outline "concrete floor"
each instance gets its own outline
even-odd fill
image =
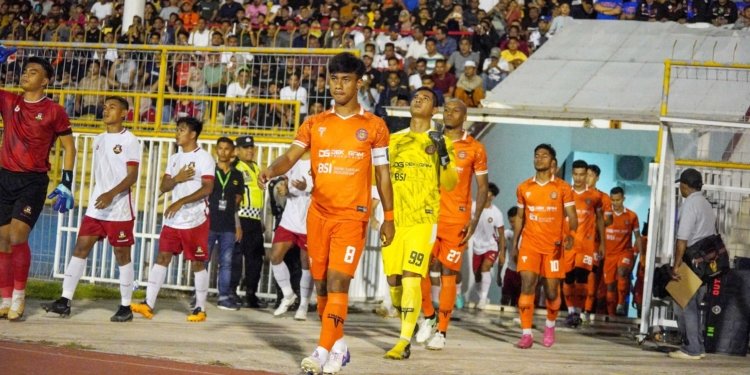
[[[341,373],[356,374],[490,374],[743,374],[750,373],[750,358],[710,355],[703,361],[684,361],[670,359],[653,344],[637,345],[631,333],[638,329],[634,324],[596,322],[591,327],[577,330],[558,328],[557,342],[551,349],[540,346],[541,332],[535,331],[536,343],[532,349],[522,351],[513,347],[521,332],[513,321],[514,313],[460,311],[455,315],[461,320],[452,322],[445,351],[436,352],[414,347],[411,358],[404,361],[384,360],[381,355],[397,340],[399,326],[398,319],[384,319],[369,312],[373,305],[362,305],[350,312],[346,327],[347,340],[353,360]],[[315,348],[320,327],[316,314],[311,312],[307,322],[294,321],[289,313],[286,317],[274,318],[271,309],[260,310],[222,311],[211,305],[208,309],[208,320],[203,323],[186,323],[187,301],[159,300],[154,320],[148,320],[138,317],[131,323],[117,324],[108,322],[115,309],[113,301],[74,301],[72,317],[65,319],[46,313],[39,308],[39,300],[27,302],[26,321],[21,323],[0,322],[0,340],[34,342],[109,353],[161,358],[201,364],[217,364],[237,369],[262,370],[285,374],[299,374],[298,362]],[[536,323],[542,326],[544,317],[538,315]]]

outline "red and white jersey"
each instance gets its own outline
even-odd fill
[[[208,152],[199,147],[194,150],[189,152],[185,152],[181,151],[169,157],[167,168],[166,175],[173,176],[177,175],[182,168],[186,166],[193,168],[195,172],[192,178],[184,182],[177,184],[171,193],[171,203],[190,195],[200,189],[202,185],[202,179],[214,179],[215,173],[215,161]],[[198,201],[186,204],[171,218],[165,218],[163,225],[178,229],[189,229],[197,227],[207,220],[208,216],[208,203],[207,198]]]
[[[97,136],[94,141],[93,164],[93,172],[94,186],[90,193],[86,216],[105,221],[129,221],[135,219],[135,214],[133,206],[133,199],[130,189],[116,195],[109,206],[103,209],[97,209],[95,205],[96,199],[104,193],[109,191],[125,179],[127,175],[127,165],[139,165],[141,160],[141,145],[135,136],[125,128],[120,133],[104,133]]]
[[[504,226],[503,214],[494,204],[483,210],[471,239],[472,243],[472,250],[474,254],[480,255],[490,251],[498,251],[498,234],[497,229]],[[476,207],[476,201],[472,205],[472,215],[475,211]]]
[[[295,164],[286,174],[288,181],[288,194],[285,208],[279,225],[292,232],[300,234],[307,234],[306,227],[306,218],[311,199],[311,193],[313,189],[313,184],[310,159],[306,160],[298,160]],[[307,188],[303,191],[298,189],[293,186],[292,181],[305,180]]]

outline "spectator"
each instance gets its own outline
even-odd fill
[[[153,24],[155,20],[158,16],[158,13],[153,3],[151,2],[146,2],[144,8],[144,19],[145,25],[148,29]]]
[[[437,41],[433,38],[427,38],[425,45],[427,53],[421,56],[421,58],[425,59],[427,63],[426,66],[426,73],[431,74],[434,72],[437,61],[445,59],[444,55],[440,54],[437,50]]]
[[[200,16],[207,20],[211,21],[215,20],[219,10],[220,4],[219,0],[199,0],[196,4],[196,8],[200,15]]]
[[[325,33],[324,40],[323,48],[341,48],[344,39],[342,27],[341,23],[337,21],[331,23],[329,30]]]
[[[435,67],[435,71],[433,75],[433,79],[436,88],[442,92],[444,96],[449,97],[453,97],[453,96],[457,81],[454,75],[449,72],[447,66],[446,62],[443,58],[443,60],[438,60]]]
[[[324,103],[324,109],[329,106],[325,104],[330,101],[328,95],[328,90],[326,86],[326,75],[322,73],[317,76],[314,86],[309,91],[309,104],[318,101]]]
[[[750,6],[746,6],[738,18],[733,27],[734,30],[747,30],[750,26]]]
[[[375,109],[375,114],[383,118],[387,116],[386,107],[395,105],[399,95],[409,97],[409,92],[406,86],[402,85],[398,73],[394,72],[389,72],[387,76],[387,85],[380,93],[379,99]]]
[[[70,9],[68,23],[69,26],[74,27],[74,24],[76,29],[84,27],[86,20],[87,15],[83,8],[80,4],[74,4]]]
[[[211,31],[208,27],[206,19],[202,18],[199,18],[195,29],[191,32],[188,40],[188,44],[197,47],[205,47],[209,46],[211,39]]]
[[[300,86],[300,74],[294,73],[288,76],[288,85],[280,90],[280,99],[285,100],[293,100],[301,102],[300,103],[299,111],[301,119],[308,114],[308,94],[306,89]]]
[[[425,33],[434,31],[435,24],[431,16],[429,9],[427,7],[423,7],[419,9],[417,18],[416,25],[421,26]]]
[[[91,7],[89,13],[95,17],[99,20],[101,20],[111,16],[113,13],[113,3],[109,0],[97,0]]]
[[[527,7],[527,12],[526,12],[521,24],[523,29],[527,32],[530,32],[538,28],[538,23],[541,17],[541,13],[539,5],[535,3],[530,3]],[[563,5],[568,5],[567,3],[563,3],[558,6],[558,9],[561,9]]]
[[[723,26],[729,24],[734,24],[737,20],[738,16],[737,5],[733,1],[727,0],[717,0],[712,3],[710,7],[711,19],[711,23],[715,26]]]
[[[45,30],[43,40],[49,42],[68,42],[70,38],[70,30],[65,24],[61,23],[59,17],[51,17],[47,19],[47,23],[43,30]]]
[[[475,69],[479,62],[480,56],[478,52],[473,52],[471,40],[466,36],[459,41],[459,50],[451,54],[447,62],[447,69],[454,71],[456,76],[461,76],[463,73],[465,64],[469,61],[473,61],[475,64]]]
[[[255,123],[258,128],[265,129],[279,129],[282,125],[283,113],[281,104],[275,103],[271,103],[269,104],[260,104],[257,111]],[[268,99],[279,99],[279,86],[277,82],[272,81],[268,84],[266,94],[263,96]],[[284,129],[289,129],[289,124],[285,122]]]
[[[434,19],[438,22],[444,22],[453,11],[453,0],[442,0],[440,5],[434,12]]]
[[[169,0],[167,6],[162,7],[160,12],[159,15],[162,19],[170,19],[172,13],[173,14],[178,14],[179,16],[180,11],[179,4],[179,0]]]
[[[464,23],[466,27],[475,27],[480,22],[479,15],[480,10],[479,7],[479,0],[467,0],[468,5],[467,9],[463,11],[463,17]]]
[[[661,3],[654,2],[656,0],[640,0],[640,1],[636,9],[635,19],[639,21],[648,21],[652,22],[664,20],[666,14],[664,9]]]
[[[697,23],[698,22],[703,22],[708,23],[712,22],[711,4],[712,4],[710,0],[693,0],[691,4],[687,7],[688,21]]]
[[[687,11],[686,13],[687,5],[687,0],[668,0],[665,4],[665,12],[667,20],[681,23],[685,23],[687,20]]]
[[[506,267],[502,284],[501,305],[516,306],[521,292],[521,279],[520,275],[517,271],[517,267],[516,260],[513,255],[513,250],[515,246],[513,242],[513,225],[509,225],[505,230],[504,235],[506,239]],[[518,207],[514,206],[507,211],[508,222],[512,224],[515,221],[518,214]],[[499,274],[501,269],[498,269],[498,282],[500,279]]]
[[[102,40],[102,34],[99,28],[99,19],[95,16],[91,15],[89,18],[84,27],[84,39],[86,43],[100,43]]]
[[[251,0],[253,1],[246,5],[245,10],[245,14],[250,20],[252,24],[258,24],[258,16],[261,15],[266,16],[268,13],[268,9],[265,3],[261,0]]]
[[[425,59],[419,58],[416,63],[412,75],[409,76],[408,81],[409,90],[412,92],[416,91],[418,88],[422,87],[422,82],[421,77],[426,74],[426,67],[427,63]]]
[[[521,64],[527,60],[527,55],[522,52],[518,49],[518,38],[512,37],[508,43],[508,49],[502,51],[500,57],[500,58],[509,64],[510,71],[513,71],[518,68]]]
[[[196,27],[200,19],[200,15],[194,9],[193,5],[188,1],[184,1],[181,6],[181,9],[179,13],[179,18],[181,19],[186,30],[191,31]]]
[[[594,8],[597,13],[597,19],[604,20],[618,20],[622,10],[622,0],[599,0],[594,4]]]
[[[230,20],[235,19],[237,12],[241,10],[244,10],[241,4],[238,3],[233,0],[225,0],[225,2],[220,6],[215,20],[219,21],[220,20]]]
[[[247,69],[241,69],[237,75],[237,81],[230,83],[227,88],[226,98],[247,98],[251,96],[251,91],[252,87],[249,81],[250,74]],[[227,124],[238,125],[242,124],[247,125],[248,121],[248,117],[249,107],[243,103],[239,102],[227,102],[226,112],[224,118],[224,123]]]
[[[309,39],[313,38],[315,37],[310,35],[310,24],[306,22],[299,23],[299,30],[292,42],[292,48],[308,48]]]
[[[389,66],[389,62],[388,61],[392,58],[396,58],[400,66],[404,58],[402,56],[395,52],[395,48],[393,43],[386,43],[384,51],[382,55],[376,55],[373,63],[373,67],[382,71],[387,70]]]
[[[593,3],[593,0],[581,0],[581,5],[574,5],[572,8],[571,14],[574,19],[596,19],[598,16],[598,14]]]
[[[529,38],[529,43],[532,50],[535,51],[540,47],[547,41],[549,37],[550,23],[548,17],[541,17],[539,24],[539,29],[532,32]]]
[[[366,52],[363,57],[363,61],[365,65],[365,74],[370,76],[372,79],[372,85],[375,86],[379,84],[382,80],[382,76],[381,72],[376,69],[372,67],[373,57],[372,53]]]
[[[365,74],[362,78],[362,84],[358,91],[358,102],[362,105],[363,109],[369,112],[374,112],[376,104],[378,103],[380,95],[378,91],[374,86],[374,80],[372,76]]]
[[[373,31],[371,27],[366,26],[361,29],[361,33],[355,30],[352,31],[353,36],[356,33],[360,33],[362,37],[361,37],[360,41],[355,44],[355,48],[360,50],[360,53],[363,54],[366,52],[365,47],[367,44],[374,43],[373,35]],[[355,35],[355,42],[357,38]]]
[[[442,107],[445,101],[443,93],[441,90],[435,87],[434,74],[428,74],[421,77],[423,87],[431,88],[436,95],[437,99],[437,106]]]
[[[131,52],[123,52],[122,55],[117,58],[111,66],[109,72],[107,79],[110,88],[116,90],[121,91],[130,89],[134,86],[137,70],[137,64],[130,56]]]
[[[554,18],[548,32],[549,36],[553,36],[564,28],[566,24],[569,24],[573,19],[570,15],[570,5],[566,3],[562,3],[559,7],[560,14]]]
[[[474,108],[481,107],[481,101],[485,96],[485,92],[483,88],[483,79],[476,74],[477,67],[477,63],[472,60],[469,60],[465,62],[463,74],[460,77],[456,85],[455,92],[455,97],[465,103],[467,107]]]
[[[422,26],[417,25],[412,28],[412,32],[413,40],[409,45],[406,52],[405,57],[407,66],[411,66],[413,62],[427,53],[426,44],[426,40]]]
[[[508,33],[504,37],[500,44],[501,51],[508,48],[509,40],[514,37],[518,43],[518,50],[522,51],[526,56],[530,55],[530,49],[527,42],[523,38],[521,32],[520,27],[516,25],[512,25],[508,30]]]
[[[480,60],[483,60],[488,57],[488,52],[494,47],[498,46],[500,41],[498,36],[491,23],[488,19],[483,19],[475,28],[472,43],[472,50],[480,52]]]
[[[490,57],[484,60],[482,71],[483,71],[482,76],[485,92],[490,91],[507,76],[509,70],[508,63],[505,61],[500,59],[500,49],[496,47],[490,51]]]
[[[273,44],[270,46],[275,47],[288,48],[292,46],[293,41],[296,35],[296,25],[294,21],[290,19],[285,22],[285,27],[277,32],[273,40]]]
[[[81,116],[90,115],[99,120],[102,116],[103,107],[104,101],[104,96],[100,95],[77,95],[75,99],[75,113]],[[96,60],[92,60],[89,64],[86,76],[80,80],[77,87],[79,90],[94,91],[102,92],[106,90],[107,86],[107,79],[101,76],[100,63]]]
[[[407,27],[411,28],[408,22],[401,24],[400,29],[400,35],[398,35],[398,40],[394,42],[394,47],[395,45],[396,52],[403,56],[406,55],[408,49],[410,44],[414,43],[414,38],[410,35],[412,30],[407,28]]]
[[[440,26],[437,30],[435,35],[437,51],[444,56],[449,56],[457,50],[456,42],[453,38],[448,36],[448,28],[444,26]]]

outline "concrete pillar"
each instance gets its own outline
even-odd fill
[[[125,0],[123,8],[123,16],[121,33],[122,35],[126,34],[130,26],[133,22],[133,17],[136,16],[143,18],[145,5],[146,0]],[[148,36],[143,36],[144,40],[146,40]]]

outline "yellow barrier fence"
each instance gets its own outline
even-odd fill
[[[25,59],[32,56],[49,58],[56,70],[54,80],[46,91],[67,111],[76,132],[100,132],[103,100],[108,96],[123,96],[132,104],[126,125],[138,135],[172,137],[177,118],[191,115],[204,121],[204,137],[210,139],[222,136],[255,135],[258,142],[289,142],[306,116],[321,112],[330,107],[331,97],[327,89],[327,64],[330,57],[345,50],[325,49],[287,49],[145,45],[21,42],[9,41],[4,45],[17,47],[19,51],[0,66],[0,87],[10,91],[20,92],[19,81]]]

